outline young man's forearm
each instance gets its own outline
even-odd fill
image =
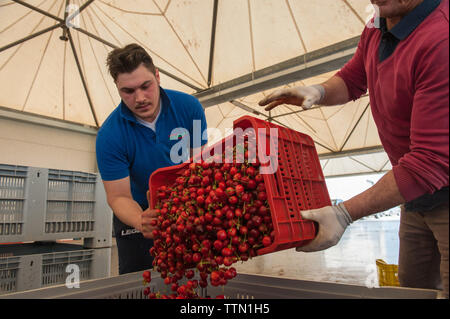
[[[141,227],[141,219],[142,209],[137,202],[127,197],[117,197],[108,202],[108,203],[116,216],[120,221],[129,226],[133,227],[141,232],[142,225]]]
[[[344,202],[344,205],[354,221],[365,216],[384,211],[404,203],[405,201],[403,197],[400,193],[394,177],[393,171],[392,170],[387,173],[373,186],[362,193]]]

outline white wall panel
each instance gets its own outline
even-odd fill
[[[61,128],[56,128],[18,121],[11,119],[0,118],[0,163],[5,164],[30,166],[69,170],[89,172],[96,172],[95,141],[95,135],[66,130]]]

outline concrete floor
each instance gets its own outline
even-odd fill
[[[290,249],[256,257],[244,263],[238,264],[236,268],[238,272],[244,272],[296,279],[353,284],[367,286],[378,286],[378,280],[375,259],[384,259],[387,263],[398,264],[398,221],[379,222],[375,221],[358,221],[349,227],[337,245],[324,251],[310,253],[298,252],[294,249]]]
[[[399,219],[391,220],[360,220],[350,225],[337,245],[324,251],[311,253],[296,252],[294,248],[256,257],[246,262],[241,262],[234,265],[239,273],[257,274],[295,279],[352,284],[367,286],[378,286],[378,281],[375,260],[380,258],[389,263],[398,264],[398,233]],[[118,269],[117,248],[115,243],[114,237],[111,252],[111,276],[118,276]]]

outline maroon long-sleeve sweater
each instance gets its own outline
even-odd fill
[[[355,100],[368,90],[369,92],[372,112],[382,144],[391,161],[395,178],[400,191],[407,202],[426,194],[430,194],[449,185],[449,0],[443,0],[439,6],[404,39],[400,41],[391,55],[380,63],[379,48],[381,37],[380,29],[366,27],[363,32],[355,56],[336,74],[345,81],[351,99]]]

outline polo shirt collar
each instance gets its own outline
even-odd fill
[[[122,99],[119,105],[119,107],[120,115],[127,120],[135,123],[139,123],[138,122],[133,112],[127,107],[125,103],[124,103]],[[170,107],[171,103],[165,91],[160,86],[160,99],[161,107],[160,114],[162,114],[164,109],[168,107]]]
[[[426,18],[432,12],[438,7],[442,0],[424,0],[424,1],[404,17],[391,30],[387,31],[387,24],[385,18],[380,18],[380,29],[383,34],[388,32],[390,33],[399,40],[403,40],[411,34]]]

